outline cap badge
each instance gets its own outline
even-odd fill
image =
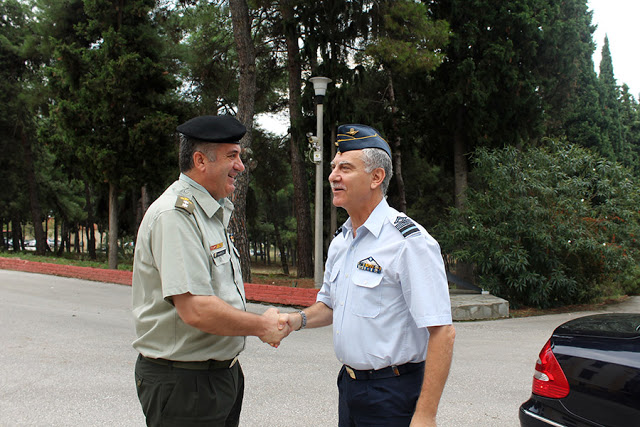
[[[351,136],[357,135],[356,134],[360,131],[353,129],[355,128],[350,128],[350,130],[346,132],[345,133]]]

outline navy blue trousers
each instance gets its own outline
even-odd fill
[[[337,380],[339,393],[339,427],[385,426],[390,427],[409,426],[412,418],[421,389],[424,375],[424,368],[396,377],[367,380],[353,380],[343,367],[340,372]]]

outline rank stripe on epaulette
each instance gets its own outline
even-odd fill
[[[415,233],[420,233],[420,231],[413,221],[407,217],[402,217],[398,216],[395,221],[394,225],[401,233],[405,238]]]
[[[188,198],[183,196],[178,196],[175,204],[174,207],[181,209],[189,213],[190,214],[192,214],[195,208],[195,206],[193,202]]]

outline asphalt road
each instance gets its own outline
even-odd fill
[[[144,426],[144,421],[135,392],[133,369],[136,353],[130,345],[134,337],[130,308],[130,287],[126,286],[12,271],[0,269],[0,426]],[[439,410],[438,421],[440,426],[517,426],[518,407],[530,394],[531,378],[538,353],[555,326],[568,319],[589,314],[583,312],[525,318],[456,323],[457,335],[452,369]],[[337,426],[337,390],[335,382],[339,366],[333,353],[330,327],[293,333],[277,350],[250,336],[240,359],[246,378],[246,387],[241,426]],[[631,302],[608,307],[608,311],[640,311],[640,298],[635,296]],[[267,305],[249,304],[249,310],[259,314],[266,309]]]

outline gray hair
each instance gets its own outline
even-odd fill
[[[365,172],[368,173],[372,172],[375,168],[382,168],[385,172],[385,177],[381,185],[383,195],[386,195],[390,180],[393,174],[392,162],[391,159],[385,151],[375,148],[363,148],[361,159],[363,160],[365,167]]]
[[[216,160],[215,152],[212,148],[213,144],[193,138],[188,137],[183,134],[180,134],[179,157],[179,163],[180,171],[184,173],[189,171],[194,167],[193,158],[193,154],[198,151],[202,152],[211,162]]]

